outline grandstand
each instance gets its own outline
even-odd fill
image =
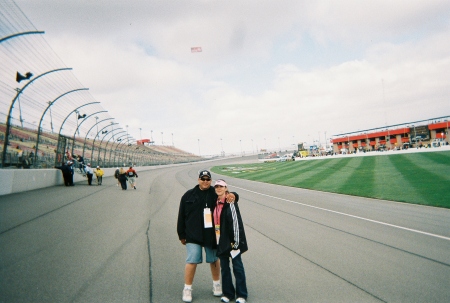
[[[77,154],[84,158],[85,163],[90,163],[94,166],[99,165],[103,167],[113,167],[127,165],[135,165],[142,166],[157,165],[198,161],[203,158],[186,152],[173,146],[141,145],[126,143],[121,144],[116,142],[102,141],[102,142],[87,138],[76,137],[72,145],[66,146],[64,155],[58,158],[57,155],[59,138],[66,137],[44,131],[40,132],[40,138],[37,151],[36,149],[37,141],[37,131],[29,128],[24,128],[13,125],[10,131],[8,149],[6,153],[5,167],[16,168],[46,168],[58,165],[63,161],[74,159]],[[5,137],[6,126],[3,122],[0,126],[0,151],[3,152],[3,145]]]

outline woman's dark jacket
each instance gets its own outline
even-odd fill
[[[220,218],[220,238],[217,250],[217,256],[230,256],[230,251],[233,249],[239,249],[241,253],[243,253],[248,250],[248,247],[244,228],[243,223],[238,205],[238,203],[231,204],[225,203],[222,210]]]
[[[205,207],[210,208],[212,215],[216,204],[217,196],[214,187],[211,186],[208,190],[202,191],[198,185],[187,191],[182,197],[180,202],[177,226],[177,231],[179,239],[186,239],[186,243],[195,243],[204,246],[215,248],[217,245],[215,239],[214,227],[210,228],[204,228],[204,223],[203,212]],[[234,192],[236,203],[240,197]]]
[[[121,174],[119,172],[118,179],[118,180],[122,182],[125,181],[125,183],[128,179],[125,172]]]

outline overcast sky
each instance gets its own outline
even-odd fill
[[[105,109],[123,125],[129,125],[129,131],[136,139],[153,137],[156,144],[172,145],[193,153],[205,155],[218,154],[223,150],[228,153],[266,148],[270,150],[291,148],[299,142],[312,143],[319,138],[323,145],[332,135],[450,115],[450,1],[378,0],[374,1],[230,0],[76,0],[72,1],[50,0],[15,0],[19,6],[38,30],[46,31],[45,38],[54,50]],[[203,52],[191,52],[191,47],[201,47]]]

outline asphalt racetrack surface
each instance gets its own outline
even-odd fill
[[[198,170],[223,163],[236,163],[246,158],[238,158],[213,162],[167,167],[162,166],[145,172],[138,172],[137,189],[121,190],[113,177],[104,178],[102,186],[90,186],[82,182],[73,187],[59,186],[0,197],[0,302],[181,302],[181,294],[184,283],[185,247],[179,242],[176,229],[179,201],[184,192],[197,184]],[[249,293],[248,302],[450,302],[450,210],[312,191],[230,178],[226,178],[230,190],[240,193],[239,203],[245,226],[249,249],[243,256]],[[193,287],[193,302],[219,302],[220,298],[213,297],[210,267],[204,263],[198,266]],[[213,180],[220,176],[213,173]]]

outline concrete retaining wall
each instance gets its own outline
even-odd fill
[[[64,184],[61,170],[57,169],[0,169],[0,196],[15,193]],[[74,183],[79,182],[87,182],[87,179],[80,174],[75,173],[74,178]],[[114,175],[115,168],[104,168],[105,173],[104,176],[107,177]],[[154,169],[159,166],[151,166],[147,167],[137,167],[136,172]],[[94,175],[93,181],[96,180]]]
[[[64,184],[61,170],[57,169],[0,169],[0,196],[15,193],[54,186],[60,185]],[[177,164],[170,164],[155,166],[149,166],[137,167],[135,168],[138,174],[142,171],[157,169],[163,166],[168,167],[184,165],[192,165],[192,163],[181,163]],[[75,173],[74,178],[74,183],[81,182],[85,182],[87,185],[87,179],[78,173]],[[112,177],[116,168],[104,168],[104,177]],[[219,159],[212,159],[194,163],[204,163],[213,162]],[[96,180],[94,175],[93,180]],[[128,169],[126,166],[124,169]]]

